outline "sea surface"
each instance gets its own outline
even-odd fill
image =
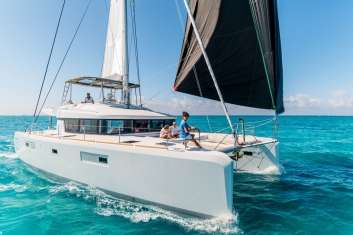
[[[58,182],[30,169],[19,160],[14,152],[13,137],[15,131],[23,130],[31,122],[31,117],[21,116],[0,116],[0,234],[171,234],[327,234],[353,234],[353,117],[303,116],[281,116],[279,120],[280,160],[285,172],[281,175],[255,175],[243,173],[234,175],[234,219],[208,219],[186,218],[160,208],[126,201],[114,198],[96,189],[70,182]],[[212,130],[218,130],[227,126],[224,117],[212,116],[208,118]],[[208,120],[203,116],[191,117],[190,123],[204,130],[209,130]],[[257,135],[272,135],[272,125],[264,125],[256,130]],[[265,120],[272,117],[243,117],[247,123]],[[44,116],[38,121],[41,127],[46,128],[48,121]]]

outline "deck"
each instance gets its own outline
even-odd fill
[[[85,134],[81,133],[64,133],[60,134],[55,130],[46,130],[44,131],[37,131],[30,133],[32,134],[45,137],[58,139],[62,139],[87,142],[130,146],[134,147],[149,148],[183,151],[196,151],[200,149],[190,141],[188,142],[186,149],[182,139],[164,139],[159,137],[159,133],[148,133],[132,134],[110,135]],[[203,133],[198,136],[196,138],[202,146],[202,151],[209,150],[225,152],[228,152],[234,149],[234,140],[232,135],[220,133]],[[244,137],[246,141],[241,137],[237,142],[241,144],[240,147],[247,147],[266,144],[274,141],[270,138],[258,137],[248,135]]]

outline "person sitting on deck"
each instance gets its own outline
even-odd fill
[[[160,138],[167,139],[170,137],[169,125],[166,125],[161,129],[160,134]]]
[[[188,125],[187,121],[189,117],[189,115],[187,112],[183,112],[182,115],[182,120],[180,124],[180,138],[184,140],[184,141],[189,140],[191,140],[194,144],[200,148],[201,148],[201,146],[198,142],[194,137],[194,134],[191,134],[190,131],[195,128],[192,128],[192,127]]]
[[[179,136],[179,129],[176,124],[176,122],[173,122],[172,126],[170,126],[169,130],[170,134],[170,138],[178,138]]]
[[[90,103],[94,104],[94,101],[90,94],[91,93],[87,93],[86,97],[85,98],[84,103]]]

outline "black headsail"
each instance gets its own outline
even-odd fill
[[[282,63],[280,38],[276,0],[190,0],[189,5],[205,48],[211,63],[225,102],[245,106],[266,109],[273,109],[280,113],[284,112],[283,100]],[[200,96],[200,88],[203,97],[215,100],[219,99],[208,69],[199,47],[189,19],[186,24],[185,33],[181,56],[174,86],[175,91]]]

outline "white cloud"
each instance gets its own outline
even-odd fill
[[[178,93],[174,93],[172,97],[165,98],[144,100],[145,106],[151,109],[162,112],[166,113],[175,114],[179,115],[182,111],[186,111],[194,115],[224,115],[223,109],[220,102],[212,100],[194,96]],[[240,106],[227,104],[228,110],[231,115],[271,115],[275,112],[271,110],[256,109],[254,108],[242,107]]]
[[[312,115],[310,114],[329,115],[353,115],[353,95],[350,95],[350,93],[344,90],[335,90],[330,94],[326,94],[321,98],[315,97],[305,94],[298,94],[289,96],[284,99],[286,110],[286,114],[305,114]]]
[[[172,98],[164,99],[158,99],[148,100],[143,103],[151,109],[167,113],[175,114],[179,114],[183,111],[185,111],[196,114],[220,114],[222,110],[221,109],[219,102],[217,102],[205,99],[183,95],[178,95]]]
[[[318,107],[321,105],[322,101],[318,98],[313,97],[305,94],[296,94],[298,95],[294,95],[284,98],[285,106],[299,108],[309,108]]]
[[[343,90],[336,90],[338,91],[334,91],[331,96],[328,100],[328,104],[333,108],[349,108],[353,107],[353,96],[348,94],[349,93]]]

